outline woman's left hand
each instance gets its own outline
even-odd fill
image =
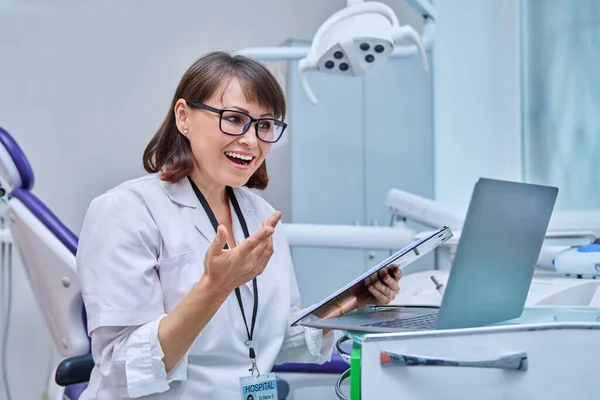
[[[349,293],[336,299],[334,303],[320,311],[314,312],[318,317],[325,319],[338,317],[362,307],[369,305],[386,305],[395,299],[399,291],[399,282],[402,276],[400,268],[396,265],[390,265],[386,270],[382,270],[379,274],[374,274],[368,277],[364,282],[368,290],[359,296]]]
[[[399,291],[399,282],[402,276],[399,266],[393,265],[387,271],[383,271],[379,278],[367,283],[369,295],[364,297],[359,300],[359,307],[361,307],[369,304],[386,305],[395,299]]]

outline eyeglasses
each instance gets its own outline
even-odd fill
[[[256,119],[245,113],[237,110],[224,109],[220,109],[212,107],[200,102],[186,100],[187,104],[193,107],[209,111],[219,115],[219,128],[223,133],[234,136],[240,136],[246,133],[254,122],[257,137],[261,140],[268,143],[275,143],[281,138],[287,126],[285,122],[272,118],[260,118]]]

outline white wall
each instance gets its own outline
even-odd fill
[[[519,76],[520,72],[519,49],[518,0],[436,0],[438,20],[434,50],[434,110],[436,199],[458,209],[466,209],[475,182],[480,176],[521,181],[521,122]]]
[[[310,39],[323,20],[345,4],[345,0],[265,0],[255,1],[233,0],[206,1],[176,0],[168,1],[144,0],[80,2],[68,0],[42,1],[5,0],[0,5],[0,125],[12,133],[27,154],[36,174],[35,193],[77,234],[91,198],[122,181],[142,174],[141,157],[143,149],[167,111],[173,91],[182,73],[193,60],[204,52],[218,48],[237,49],[250,46],[279,44],[289,38]],[[46,384],[51,346],[30,289],[17,258],[13,323],[10,331],[9,372],[13,399],[38,399]],[[397,11],[401,22],[419,22],[403,0],[385,1]]]

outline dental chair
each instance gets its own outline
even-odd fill
[[[55,346],[62,359],[56,370],[55,376],[48,393],[51,400],[77,400],[85,389],[94,365],[90,349],[90,340],[87,334],[86,315],[76,270],[75,255],[77,250],[78,238],[32,192],[34,177],[32,169],[24,153],[11,135],[0,127],[0,183],[9,195],[7,217],[14,242],[17,247],[38,305],[41,310]],[[273,370],[277,375],[279,399],[286,399],[291,391],[304,387],[327,386],[333,389],[338,377],[350,367],[335,351],[332,360],[322,365],[292,363],[275,366]]]

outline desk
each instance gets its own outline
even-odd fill
[[[487,327],[449,330],[381,334],[353,335],[354,343],[353,356],[360,360],[358,366],[353,362],[350,374],[350,397],[338,397],[353,400],[378,400],[386,397],[386,393],[394,393],[394,397],[405,400],[430,399],[448,400],[461,399],[471,400],[480,399],[501,400],[508,399],[600,399],[600,387],[597,383],[597,367],[600,354],[600,307],[532,307],[527,309],[522,319]],[[381,352],[404,355],[417,356],[409,365],[395,364],[381,364]],[[551,310],[559,310],[555,323],[548,320],[553,319]],[[447,361],[446,365],[441,365],[440,359]],[[467,364],[478,361],[476,366]]]

